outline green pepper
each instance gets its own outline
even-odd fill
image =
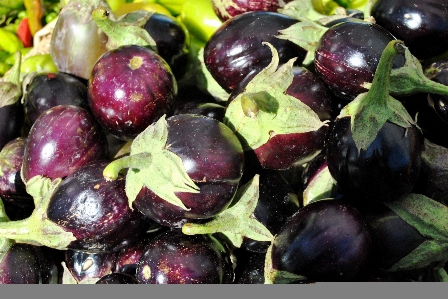
[[[212,4],[210,0],[186,0],[183,5],[182,10],[178,18],[187,28],[190,34],[203,41],[207,42],[217,29],[221,26],[222,22],[217,16],[213,8]]]
[[[15,54],[8,54],[8,56],[3,62],[11,66],[15,63]],[[29,47],[27,48],[23,48],[19,50],[21,52],[22,56],[22,57],[26,55],[32,48],[33,47]]]
[[[54,72],[58,72],[58,70],[50,54],[41,54],[37,55],[31,56],[27,58],[22,62],[20,70],[21,76],[22,78],[26,75],[32,72],[39,72],[43,71]]]
[[[15,33],[3,28],[0,28],[0,49],[1,49],[9,53],[14,53],[24,47],[22,43]]]
[[[0,60],[0,77],[4,75],[4,74],[12,67],[4,62],[1,62]]]
[[[333,0],[336,2],[341,6],[347,9],[356,9],[363,10],[364,6],[368,3],[368,0]]]
[[[156,0],[156,3],[160,4],[168,9],[173,16],[177,16],[181,14],[182,9],[185,2],[188,2],[184,0]]]

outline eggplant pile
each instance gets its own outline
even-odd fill
[[[222,22],[208,39],[195,36],[181,9],[171,5],[166,13],[134,8],[117,16],[107,1],[70,0],[61,10],[53,30],[48,53],[59,71],[41,70],[23,74],[21,52],[0,83],[0,284],[307,284],[319,282],[448,281],[448,108],[448,4],[441,0],[329,1],[294,0],[290,1],[207,1],[209,12]]]

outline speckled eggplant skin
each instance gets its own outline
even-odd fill
[[[341,192],[346,194],[354,200],[350,201],[358,207],[370,202],[387,201],[393,200],[403,194],[411,192],[418,179],[421,167],[421,154],[424,147],[422,133],[414,126],[407,129],[387,121],[380,130],[376,137],[366,150],[358,151],[353,139],[350,127],[350,117],[345,117],[337,120],[334,124],[333,129],[329,136],[327,144],[327,158],[328,168],[331,174],[336,181]]]
[[[328,29],[319,40],[315,52],[314,64],[316,72],[320,78],[324,81],[335,95],[346,101],[351,101],[359,94],[368,90],[362,85],[367,82],[372,82],[379,60],[383,51],[388,43],[396,38],[388,31],[377,24],[360,20],[352,19],[352,20],[336,24]],[[395,59],[393,67],[403,66],[404,62],[404,57],[401,53]]]
[[[0,260],[0,284],[41,284],[58,283],[58,269],[52,256],[49,256],[50,253],[45,248],[23,243],[15,243],[4,253]]]
[[[88,100],[93,114],[102,127],[111,134],[122,140],[130,140],[134,138],[151,124],[156,121],[164,114],[171,115],[174,107],[174,99],[177,93],[177,82],[167,62],[160,56],[148,48],[134,45],[127,45],[109,51],[100,57],[94,66],[88,84]]]
[[[276,12],[281,6],[280,2],[288,3],[293,0],[286,0],[282,1],[276,0],[233,0],[229,1],[217,0],[212,0],[213,8],[219,19],[223,22],[231,18],[246,12],[259,11],[267,11]]]
[[[371,238],[367,227],[360,213],[352,206],[340,200],[329,199],[313,202],[302,208],[289,218],[274,240],[272,252],[272,260],[274,269],[285,271],[305,276],[310,281],[349,281],[354,278],[366,263],[371,252]]]
[[[149,241],[145,251],[138,262],[136,277],[140,284],[219,284],[230,283],[233,279],[233,271],[229,253],[218,240],[210,235],[184,235],[180,229],[174,229],[162,233],[153,239]]]
[[[128,274],[122,273],[111,273],[105,275],[98,280],[95,284],[138,284],[138,281],[132,276]]]
[[[102,130],[89,111],[83,108],[77,106],[67,105],[59,105],[48,110],[39,117],[31,128],[25,148],[21,177],[26,182],[35,176],[40,175],[51,179],[64,178],[78,169],[86,163],[107,157],[107,140]]]
[[[243,173],[244,163],[244,154],[241,144],[235,134],[224,124],[212,118],[193,114],[180,114],[167,118],[169,150],[181,158],[187,173],[200,189],[200,193],[179,192],[175,193],[190,210],[188,211],[169,203],[144,186],[133,204],[140,211],[151,219],[165,226],[174,227],[180,227],[189,220],[210,218],[221,212],[228,207],[233,199]]]
[[[77,240],[70,243],[68,248],[80,250],[99,251],[117,251],[134,242],[145,233],[151,222],[135,209],[129,208],[128,199],[125,192],[125,178],[121,176],[116,180],[106,180],[103,176],[103,169],[108,165],[108,161],[92,161],[64,179],[51,198],[47,211],[48,219],[57,224],[65,230],[73,233]]]
[[[230,93],[252,70],[266,67],[272,61],[272,54],[270,48],[262,44],[262,42],[268,42],[274,46],[278,52],[280,63],[284,63],[292,58],[297,57],[296,64],[300,65],[306,54],[305,50],[290,41],[274,37],[279,34],[279,30],[285,29],[299,21],[278,12],[249,12],[237,16],[226,21],[222,25],[209,40],[205,46],[204,51],[204,59],[205,65],[219,85]]]
[[[34,205],[33,199],[26,191],[25,186],[20,176],[20,172],[22,165],[27,138],[19,137],[7,143],[0,152],[0,198],[14,205],[22,207],[33,207]]]

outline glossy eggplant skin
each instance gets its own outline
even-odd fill
[[[350,21],[339,23],[328,29],[319,39],[315,53],[314,64],[316,72],[335,95],[347,101],[351,101],[360,93],[368,91],[362,84],[372,82],[381,55],[387,44],[392,40],[396,39],[392,34],[382,27],[374,23],[353,19]],[[403,66],[404,62],[404,57],[401,53],[395,59],[393,67]]]
[[[27,192],[24,184],[20,176],[20,172],[22,165],[27,138],[19,137],[7,143],[0,152],[0,198],[7,202],[20,207],[34,207],[33,199]]]
[[[245,78],[253,69],[260,69],[266,67],[270,62],[272,58],[272,54],[268,46],[264,46],[261,42],[269,42],[277,49],[281,64],[292,58],[297,57],[296,65],[300,65],[306,54],[305,50],[290,41],[274,37],[279,34],[279,30],[285,29],[299,21],[278,12],[247,12],[230,19],[223,23],[209,40],[205,46],[204,51],[204,59],[205,65],[219,85],[228,92],[235,88],[241,80]]]
[[[10,141],[16,138],[21,136],[24,125],[25,119],[25,115],[24,108],[20,101],[17,101],[16,103],[2,107],[0,109],[0,150]]]
[[[60,105],[49,109],[39,117],[31,128],[25,150],[21,176],[23,181],[26,182],[34,176],[39,175],[53,179],[58,178],[63,178],[72,173],[88,162],[106,158],[107,156],[107,139],[97,122],[89,111],[81,107],[70,105]]]
[[[371,14],[375,19],[376,23],[388,30],[399,39],[404,41],[413,55],[420,59],[427,59],[442,54],[448,50],[448,3],[443,0],[380,0],[375,2],[371,9]]]
[[[175,18],[158,13],[153,13],[144,26],[145,30],[149,33],[156,43],[158,54],[167,62],[176,78],[181,78],[186,71],[188,62],[188,53],[189,35],[184,26],[175,19]]]
[[[74,279],[79,283],[87,280],[100,279],[104,276],[113,272],[115,265],[117,257],[117,252],[90,252],[77,250],[67,249],[64,253],[64,261],[68,270]]]
[[[355,277],[367,263],[371,250],[371,238],[367,227],[360,213],[352,206],[340,200],[328,199],[313,202],[302,208],[289,218],[274,240],[272,251],[272,263],[274,269],[285,271],[305,276],[308,281],[349,281]]]
[[[351,133],[349,116],[336,120],[328,138],[327,149],[327,160],[329,171],[335,180],[341,192],[346,194],[353,198],[353,204],[362,205],[369,202],[390,201],[405,193],[411,192],[418,178],[421,166],[421,154],[424,146],[422,133],[414,126],[406,129],[390,122],[385,123],[376,137],[366,150],[360,150],[359,154]]]
[[[184,235],[180,229],[174,229],[162,233],[150,241],[147,245],[145,250],[138,263],[136,276],[140,284],[223,284],[232,282],[234,273],[233,275],[232,263],[230,259],[230,252],[215,238],[210,235]]]
[[[187,173],[200,189],[199,193],[179,192],[175,193],[190,210],[187,211],[166,201],[144,186],[133,203],[136,208],[151,219],[162,225],[170,227],[180,227],[188,221],[198,219],[208,219],[218,214],[228,207],[232,201],[243,173],[244,163],[244,153],[240,142],[234,133],[223,123],[211,118],[193,114],[179,114],[167,118],[168,128],[168,138],[166,143],[170,145],[169,150],[179,156],[182,160]]]
[[[135,209],[131,211],[125,191],[125,184],[124,177],[120,176],[117,180],[109,181],[103,177],[103,169],[108,165],[108,161],[102,160],[88,163],[72,174],[66,177],[53,194],[47,209],[48,219],[62,227],[66,231],[72,232],[77,239],[69,244],[68,248],[76,250],[87,250],[91,252],[104,251],[117,251],[134,242],[145,233],[151,222]]]
[[[26,91],[23,98],[26,115],[31,126],[42,113],[51,108],[58,105],[73,105],[82,107],[85,109],[89,109],[87,98],[87,88],[86,84],[76,77],[66,73],[41,72],[32,77],[31,81],[26,86]]]
[[[97,121],[106,131],[123,140],[131,140],[163,115],[171,115],[177,90],[177,82],[167,62],[159,55],[148,48],[135,45],[125,45],[106,52],[96,62],[90,75],[88,86],[88,100],[92,113]]]

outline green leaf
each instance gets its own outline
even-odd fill
[[[310,65],[314,60],[314,54],[317,47],[319,41],[321,37],[329,28],[321,25],[309,19],[305,18],[298,18],[300,22],[296,23],[285,29],[279,30],[280,34],[275,37],[282,39],[288,40],[296,44],[307,51],[307,54],[302,64],[305,65]]]
[[[257,173],[252,180],[238,189],[234,199],[235,204],[219,214],[212,220],[203,224],[187,223],[182,226],[183,233],[188,235],[222,233],[230,240],[235,247],[240,247],[244,237],[259,241],[272,241],[273,236],[267,228],[253,216],[254,211],[257,205],[259,194],[259,176]]]
[[[296,98],[284,93],[291,84],[293,79],[293,73],[292,69],[295,58],[292,59],[278,68],[279,60],[277,51],[270,43],[262,43],[269,46],[273,54],[273,58],[269,65],[255,76],[247,85],[244,92],[240,94],[228,105],[224,119],[224,123],[232,129],[239,138],[245,151],[255,149],[268,142],[271,137],[277,134],[282,134],[301,133],[315,131],[327,124],[321,121],[316,113],[308,106]]]
[[[426,196],[419,194],[407,194],[395,201],[384,203],[402,219],[417,230],[427,240],[421,244],[413,251],[405,257],[392,266],[388,271],[396,271],[418,269],[429,265],[432,263],[448,259],[448,207]]]
[[[296,0],[289,2],[282,8],[278,9],[278,12],[297,19],[305,17],[314,20],[318,20],[322,18],[326,18],[329,14],[324,14],[318,11],[314,8],[312,0]]]
[[[168,125],[164,114],[156,123],[149,126],[134,139],[131,145],[129,156],[122,157],[113,161],[104,169],[103,174],[106,178],[116,179],[120,171],[125,168],[129,168],[126,177],[126,184],[125,188],[130,207],[140,191],[145,186],[161,198],[174,205],[181,207],[182,209],[189,210],[175,194],[177,192],[200,193],[199,188],[189,176],[186,171],[181,158],[169,150],[169,145],[167,145],[168,133]]]
[[[157,46],[154,40],[147,31],[143,27],[152,15],[152,12],[141,10],[132,12],[115,21],[110,19],[111,12],[104,7],[98,7],[92,11],[92,18],[98,26],[108,37],[108,41],[106,47],[109,51],[124,45],[136,45],[144,47],[149,47],[157,53]]]

